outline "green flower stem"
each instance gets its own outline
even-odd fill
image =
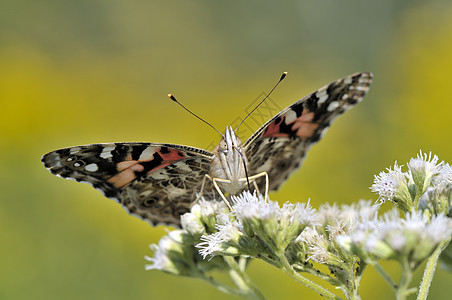
[[[350,280],[351,285],[350,283],[349,289],[351,293],[349,299],[361,299],[359,294],[358,291],[360,284],[361,279],[365,268],[366,268],[366,264],[362,261],[358,263],[357,262],[358,268],[358,269],[355,274],[355,271],[353,267],[352,267],[350,271],[350,278],[354,279],[355,280]]]
[[[330,291],[329,291],[323,287],[309,280],[295,271],[289,263],[286,257],[282,254],[280,255],[279,256],[281,265],[280,268],[287,274],[297,281],[309,288],[315,291],[328,299],[333,299],[337,300],[342,299]]]
[[[397,285],[392,279],[389,275],[382,267],[379,263],[377,263],[372,264],[372,265],[377,272],[386,282],[395,292],[397,289]]]
[[[408,296],[412,294],[417,293],[418,289],[417,287],[414,287],[406,290],[406,295]]]
[[[409,266],[408,262],[404,261],[403,263],[402,261],[402,273],[401,277],[396,293],[396,299],[399,300],[405,300],[410,292],[408,288],[409,285],[411,281],[413,273],[411,268]]]
[[[204,276],[197,277],[207,282],[216,288],[220,291],[227,294],[238,296],[243,296],[243,292],[240,291],[224,284],[215,280],[212,277]]]
[[[333,285],[340,285],[340,282],[334,278],[324,273],[317,269],[311,268],[302,268],[298,266],[297,267],[303,272],[305,272],[313,275],[319,278],[328,282]]]
[[[225,261],[231,269],[230,275],[235,284],[242,290],[245,296],[249,299],[265,299],[265,298],[256,286],[252,282],[248,276],[242,270],[237,262],[234,257],[228,256],[223,256]]]
[[[265,255],[261,255],[257,257],[256,258],[260,259],[273,266],[277,268],[280,268],[280,266],[279,262],[276,261],[270,258]]]
[[[358,269],[355,275],[355,286],[356,290],[358,290],[362,276],[367,265],[364,261],[360,260],[358,264]]]
[[[348,295],[347,299],[357,299],[357,300],[361,299],[360,295],[359,295],[358,291],[363,273],[367,265],[367,264],[362,261],[361,261],[357,263],[358,267],[355,273],[353,266],[349,272],[349,277],[355,280],[350,280],[351,285],[350,283],[348,286],[343,286],[347,288],[347,290],[344,294]]]
[[[449,240],[444,241],[440,244],[429,258],[425,269],[421,285],[420,285],[417,299],[419,300],[423,299],[427,299],[428,292],[433,278],[438,261],[440,255],[450,242],[450,238]]]
[[[248,259],[246,257],[240,256],[238,261],[238,265],[241,271],[244,272],[245,272],[245,270],[247,265]]]

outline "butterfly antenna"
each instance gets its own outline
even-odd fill
[[[271,90],[261,102],[249,113],[247,115],[240,123],[234,131],[235,133],[238,129],[247,118],[263,103],[270,95],[276,88],[282,80],[286,77],[288,73],[284,71],[279,80]]]
[[[168,94],[168,97],[179,105],[188,112],[200,120],[208,125],[212,128],[224,138],[223,134],[220,132],[212,125],[197,115],[191,111],[178,101],[172,94]]]

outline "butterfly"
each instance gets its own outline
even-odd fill
[[[160,224],[180,226],[180,216],[189,211],[192,204],[202,194],[208,199],[212,199],[223,193],[234,195],[246,189],[277,190],[290,174],[300,166],[310,146],[319,141],[335,118],[361,101],[369,89],[373,75],[366,72],[361,72],[339,79],[319,89],[284,109],[268,121],[243,143],[232,128],[228,126],[218,145],[212,152],[198,148],[175,144],[155,143],[109,143],[85,145],[59,149],[46,154],[42,158],[43,164],[51,173],[60,177],[88,183],[108,197],[117,200],[130,214],[138,216],[154,225]]]

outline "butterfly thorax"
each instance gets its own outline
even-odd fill
[[[223,183],[219,182],[219,184],[225,192],[232,194],[236,194],[240,192],[244,189],[246,181],[242,180],[246,178],[245,165],[247,162],[246,157],[242,150],[243,150],[241,141],[235,134],[231,127],[227,126],[224,138],[221,139],[214,151],[215,155],[212,164],[210,175],[213,178],[224,179],[231,182]]]

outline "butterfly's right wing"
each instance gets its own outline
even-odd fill
[[[277,190],[290,174],[300,166],[304,157],[310,146],[321,139],[335,118],[361,101],[368,90],[372,79],[372,74],[364,72],[351,75],[338,80],[321,88],[291,105],[282,111],[266,123],[247,140],[244,145],[250,175],[267,172],[269,179],[269,190]]]
[[[131,214],[136,215],[154,224],[161,224],[180,225],[180,215],[189,211],[191,205],[200,191],[203,179],[210,169],[213,153],[201,149],[179,145],[148,143],[112,143],[110,144],[98,144],[79,146],[61,149],[49,153],[43,156],[42,161],[46,168],[55,175],[65,178],[88,183],[100,191],[107,197],[117,200]],[[205,189],[204,196],[213,190],[210,186]],[[211,183],[206,180],[206,185]]]

